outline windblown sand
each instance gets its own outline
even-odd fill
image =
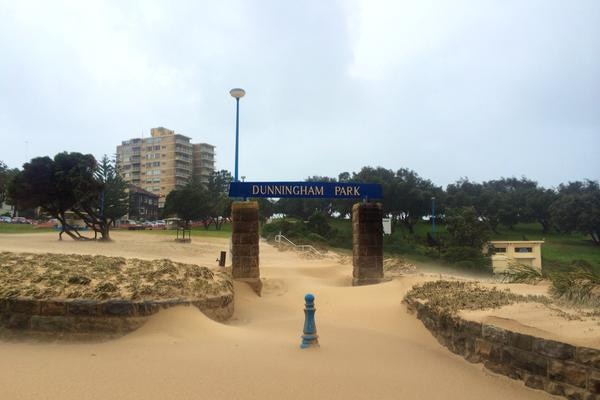
[[[246,285],[236,283],[235,315],[227,324],[219,324],[209,319],[194,308],[180,307],[160,312],[140,329],[120,339],[102,343],[74,344],[0,342],[0,399],[349,399],[531,399],[554,398],[547,393],[527,388],[520,382],[488,372],[481,364],[470,364],[441,346],[415,317],[407,313],[401,302],[405,293],[415,284],[433,278],[419,274],[397,277],[383,284],[361,287],[351,287],[352,265],[339,263],[339,258],[334,256],[319,260],[306,260],[291,252],[282,252],[261,242],[261,274],[264,279],[263,297],[257,297]],[[228,240],[194,238],[192,244],[175,244],[169,236],[145,233],[115,232],[112,243],[57,241],[56,234],[0,235],[0,251],[16,251],[97,254],[150,259],[161,258],[216,267],[219,251],[228,249]],[[316,298],[316,318],[321,347],[302,351],[299,347],[303,321],[303,296],[310,291]]]

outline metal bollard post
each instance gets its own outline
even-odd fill
[[[314,295],[308,293],[305,297],[305,321],[304,325],[302,338],[302,342],[300,346],[302,349],[312,347],[319,347],[318,338],[315,320],[315,313],[316,309],[314,307]]]
[[[219,259],[217,259],[219,266],[224,267],[226,263],[226,252],[221,250]]]

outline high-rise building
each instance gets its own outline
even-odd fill
[[[215,146],[205,143],[198,144],[193,144],[193,177],[195,181],[203,183],[208,183],[209,178],[215,169]]]
[[[207,182],[210,175],[214,169],[214,146],[206,144],[193,145],[190,138],[163,127],[151,128],[151,138],[136,138],[124,141],[117,148],[117,166],[120,173],[126,183],[134,185],[159,196],[159,208],[164,207],[165,198],[171,190],[180,188],[191,182],[196,170],[198,174],[195,179],[200,182]],[[196,147],[200,164],[195,165]]]

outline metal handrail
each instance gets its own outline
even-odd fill
[[[302,253],[308,253],[320,258],[324,257],[324,255],[311,245],[297,245],[287,238],[280,233],[280,234],[275,235],[275,242],[280,245],[283,244],[290,246],[295,250]]]

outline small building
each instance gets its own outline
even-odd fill
[[[498,273],[502,272],[507,269],[510,263],[516,263],[531,266],[540,271],[542,267],[541,247],[544,241],[490,241],[489,245],[493,246],[492,262],[493,272]]]
[[[129,197],[129,206],[128,219],[152,221],[157,220],[159,215],[159,197],[158,195],[143,189],[134,185],[128,185]]]

